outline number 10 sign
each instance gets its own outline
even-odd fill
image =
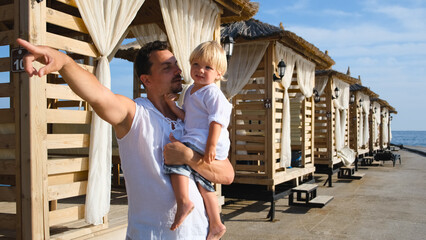
[[[20,72],[24,71],[23,60],[24,55],[28,53],[28,52],[26,49],[22,48],[15,48],[11,49],[11,71],[14,72]]]

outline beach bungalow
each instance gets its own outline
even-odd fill
[[[266,195],[271,202],[271,210],[273,210],[274,200],[278,197],[282,196],[279,188],[285,183],[295,186],[307,179],[311,179],[315,170],[313,157],[314,153],[314,104],[313,100],[314,74],[316,69],[328,69],[335,63],[332,59],[313,45],[295,34],[282,28],[263,23],[254,19],[222,25],[222,38],[231,37],[235,40],[233,53],[229,63],[227,82],[222,85],[222,89],[227,97],[232,101],[233,109],[230,129],[231,141],[231,151],[229,157],[236,173],[233,186],[223,188],[232,189],[223,194],[226,196],[235,196],[244,199],[244,194],[237,190],[247,187],[250,198],[259,198]],[[261,188],[256,193],[256,186]]]
[[[328,178],[325,184],[328,182],[329,187],[332,187],[332,178],[333,174],[339,171],[342,166],[349,166],[355,161],[355,152],[350,148],[349,125],[350,125],[349,116],[350,85],[360,83],[359,79],[351,77],[350,75],[333,70],[316,71],[315,82],[316,101],[315,106],[315,122],[314,161],[316,169],[315,173],[327,174]]]
[[[15,39],[20,37],[34,44],[48,45],[69,55],[85,69],[96,74],[101,83],[108,87],[111,81],[110,77],[109,62],[125,37],[143,38],[140,34],[148,36],[145,26],[156,26],[165,33],[180,63],[186,62],[191,49],[203,41],[220,38],[220,23],[249,19],[258,11],[258,5],[248,0],[141,0],[113,1],[93,0],[89,1],[73,0],[6,0],[0,2],[0,46],[9,50],[7,56],[0,56],[0,99],[2,106],[0,110],[0,237],[16,239],[64,239],[87,238],[120,228],[125,228],[127,221],[126,201],[120,201],[121,210],[110,209],[111,187],[111,127],[99,119],[85,102],[73,93],[57,72],[43,77],[34,76],[30,78],[23,71],[22,57],[26,52],[17,45]],[[185,76],[189,76],[189,66],[181,66]]]
[[[379,96],[367,87],[360,84],[354,84],[350,86],[350,95],[349,118],[350,120],[349,137],[350,148],[356,152],[355,166],[357,171],[357,165],[359,160],[370,154],[370,143],[369,123],[371,103],[370,100],[372,98],[376,98]]]

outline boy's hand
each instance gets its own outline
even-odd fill
[[[171,104],[176,105],[175,101],[177,98],[177,94],[170,93],[168,94],[164,94],[164,98],[166,102],[166,103],[170,105]]]
[[[206,146],[206,150],[203,158],[204,162],[209,164],[213,161],[215,160],[216,152],[216,150],[214,146]]]

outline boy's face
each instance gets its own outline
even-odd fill
[[[198,60],[194,60],[191,65],[191,76],[194,81],[194,84],[204,85],[208,85],[220,79],[221,75],[215,68],[215,67],[208,63],[204,61]]]
[[[161,95],[168,93],[179,93],[182,89],[182,84],[181,69],[178,67],[176,58],[174,56],[169,50],[153,51],[150,56],[150,61],[152,62],[151,71],[151,75],[145,75],[146,79],[144,83],[147,87],[149,91],[153,93],[156,92]]]

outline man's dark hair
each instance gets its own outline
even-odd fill
[[[151,70],[150,69],[152,65],[152,63],[149,59],[152,52],[155,51],[166,50],[170,50],[169,47],[168,43],[165,41],[156,41],[145,44],[140,50],[139,50],[136,56],[134,63],[134,69],[139,79],[142,74],[151,74]]]

